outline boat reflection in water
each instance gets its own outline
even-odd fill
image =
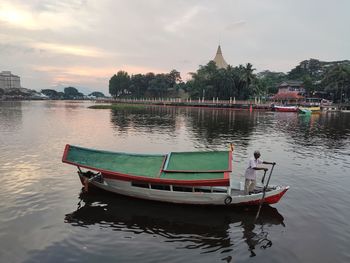
[[[237,249],[242,249],[248,245],[249,256],[256,256],[255,249],[265,249],[271,247],[273,243],[267,230],[273,226],[280,225],[284,227],[284,219],[277,209],[267,205],[262,207],[259,219],[255,221],[257,207],[229,207],[220,207],[179,205],[134,199],[109,193],[95,188],[90,190],[88,194],[82,192],[79,197],[79,201],[77,210],[65,216],[65,222],[75,226],[87,227],[94,225],[114,231],[125,231],[129,233],[157,236],[167,242],[177,243],[177,248],[188,249],[199,249],[201,253],[212,253],[218,251],[225,254]],[[229,256],[223,259],[230,262],[233,257]]]

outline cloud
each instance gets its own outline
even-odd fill
[[[233,31],[244,26],[246,23],[246,21],[242,20],[238,21],[236,21],[231,23],[227,25],[226,24],[225,30],[229,31]]]
[[[79,46],[69,45],[55,43],[35,42],[37,43],[32,43],[32,46],[37,49],[49,51],[55,53],[72,55],[90,57],[104,57],[108,55],[107,53],[103,51],[96,48],[90,47]]]
[[[164,29],[169,32],[173,33],[177,32],[181,30],[186,26],[189,25],[192,19],[199,14],[200,11],[204,9],[203,7],[195,6],[191,8],[185,13],[185,14],[179,17],[175,20],[164,26]]]
[[[80,22],[78,18],[80,13],[84,11],[83,10],[79,12],[68,8],[64,9],[65,5],[61,6],[61,8],[40,8],[35,9],[35,6],[21,4],[14,2],[5,2],[0,4],[0,23],[11,27],[18,28],[22,28],[28,30],[43,30],[48,29],[56,31],[71,27],[86,28],[85,24]]]
[[[17,27],[22,27],[28,29],[36,29],[38,28],[38,24],[32,14],[26,10],[22,7],[4,3],[0,5],[0,21],[6,24],[8,24]]]
[[[74,45],[61,43],[47,42],[39,41],[31,39],[32,38],[16,35],[12,35],[0,34],[0,40],[2,44],[0,46],[0,52],[1,50],[1,46],[5,48],[5,47],[24,51],[36,52],[40,52],[45,51],[54,54],[62,54],[86,57],[100,58],[113,56],[114,54],[110,52],[105,51],[98,48],[94,47],[79,45]]]

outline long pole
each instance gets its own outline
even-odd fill
[[[275,164],[273,164],[271,169],[270,172],[266,185],[263,188],[263,193],[262,197],[260,201],[259,208],[256,216],[255,221],[258,219],[262,205],[264,201],[267,188],[268,188],[269,183]],[[265,178],[265,174],[266,174],[265,172],[264,176]]]

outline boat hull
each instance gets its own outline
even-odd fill
[[[274,110],[278,112],[297,112],[298,110],[299,109],[295,106],[274,106]]]
[[[312,107],[299,107],[299,110],[310,111],[312,113],[317,113],[321,111],[321,107],[319,106],[312,106],[314,107],[310,106]]]
[[[105,178],[101,182],[93,181],[88,183],[95,187],[114,193],[130,197],[141,199],[180,204],[199,205],[213,205],[217,206],[238,205],[259,205],[263,196],[262,191],[259,193],[248,195],[244,195],[243,190],[224,187],[189,187],[166,185],[166,189],[160,189],[158,184],[158,189],[154,189],[152,184],[132,184],[134,182]],[[266,204],[272,204],[277,203],[289,188],[288,186],[275,186],[266,191],[263,203]],[[87,178],[80,174],[79,175],[83,185],[86,179]]]

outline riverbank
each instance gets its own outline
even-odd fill
[[[105,100],[101,100],[98,102],[107,103],[111,103],[111,105],[116,105],[120,104],[125,105],[148,105],[163,106],[186,107],[193,107],[216,108],[225,108],[241,110],[248,110],[252,109],[261,110],[272,110],[271,103],[267,102],[263,103],[259,103],[252,101],[240,101],[228,100],[230,101],[222,100],[201,100],[195,101],[187,99],[188,100],[178,99],[144,99],[140,100],[136,99],[107,99]]]
[[[104,103],[104,104],[93,106],[89,108],[100,108],[98,109],[106,108],[112,108],[112,109],[129,107],[146,106],[162,106],[183,107],[206,108],[224,109],[245,110],[255,110],[270,111],[274,111],[273,105],[278,105],[278,103],[271,101],[266,101],[262,102],[258,100],[237,101],[235,100],[198,100],[182,99],[176,98],[178,99],[103,99],[98,101],[98,103]],[[320,105],[320,110],[323,112],[346,112],[350,111],[350,104],[340,104]],[[306,106],[301,104],[300,106]]]

